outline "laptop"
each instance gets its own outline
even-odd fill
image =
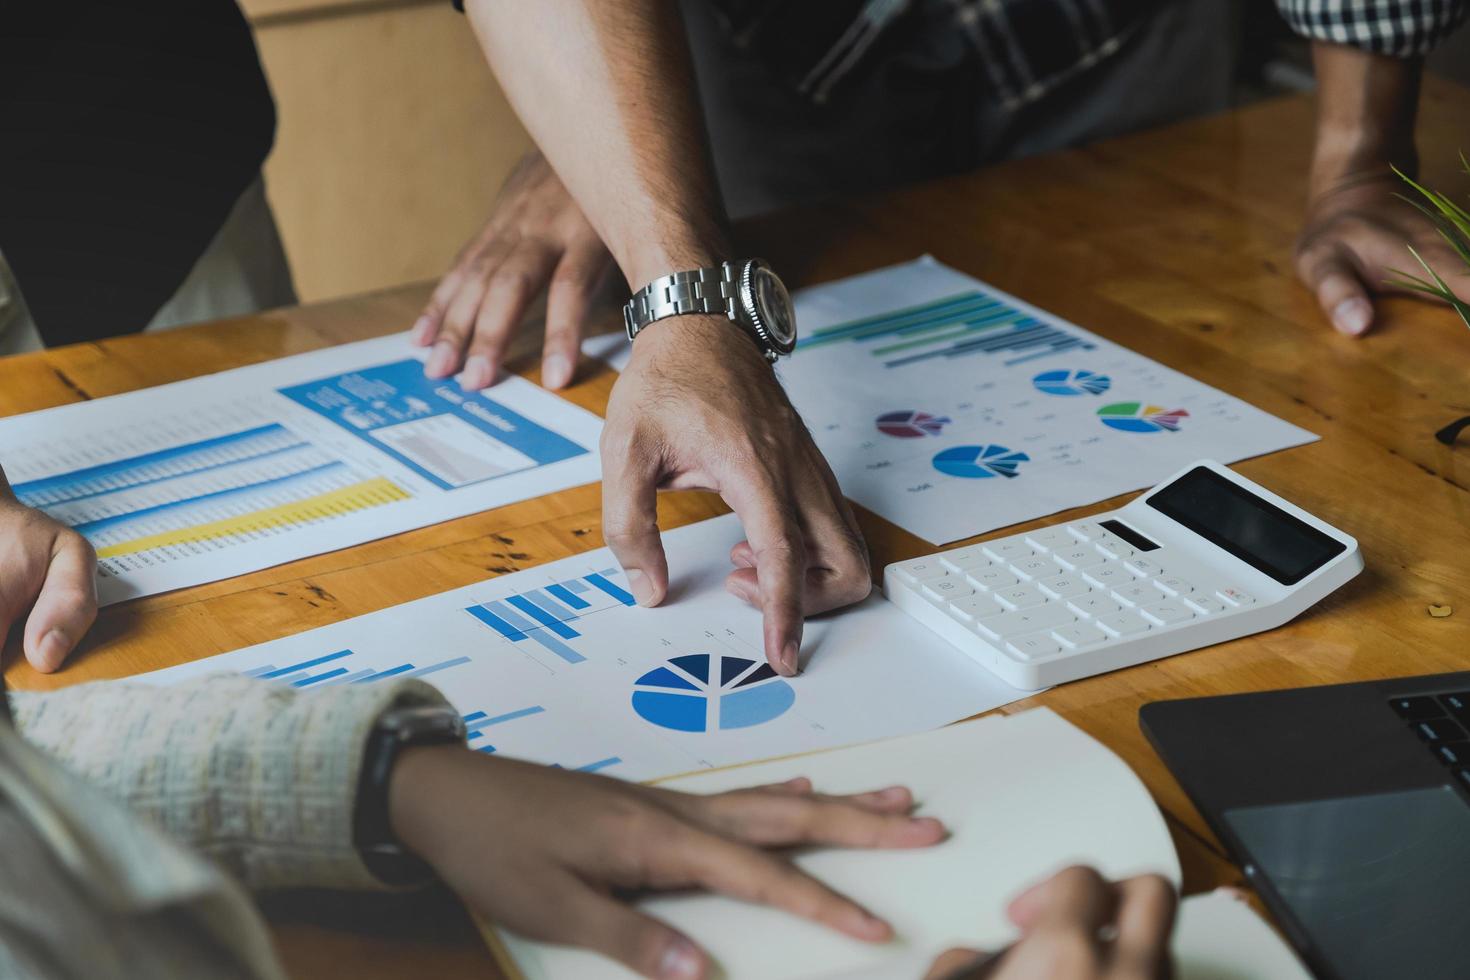
[[[1470,672],[1259,693],[1155,702],[1141,708],[1140,726],[1316,975],[1333,980],[1470,978]]]

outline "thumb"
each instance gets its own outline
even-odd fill
[[[1374,311],[1372,302],[1356,266],[1341,250],[1335,249],[1304,253],[1302,260],[1301,274],[1305,283],[1314,293],[1322,310],[1337,331],[1349,336],[1360,336],[1367,332],[1373,321]]]
[[[667,562],[657,523],[657,469],[636,447],[624,449],[610,448],[605,438],[602,453],[604,473],[603,486],[603,537],[626,574],[631,591],[641,606],[655,606],[664,600],[668,586]]]
[[[23,646],[26,657],[35,668],[44,673],[54,672],[61,665],[95,620],[97,609],[95,578],[96,556],[90,544],[75,532],[63,531],[57,535],[45,577],[26,623]]]
[[[690,939],[664,923],[604,895],[582,887],[566,908],[566,935],[560,939],[599,952],[623,964],[640,975],[658,980],[700,980],[708,975],[708,957]]]

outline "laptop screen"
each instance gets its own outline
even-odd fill
[[[1470,977],[1470,808],[1454,789],[1446,786],[1309,802],[1266,805],[1224,811],[1224,819],[1240,841],[1259,874],[1267,880],[1320,957],[1341,980],[1375,980],[1398,977],[1432,980]]]

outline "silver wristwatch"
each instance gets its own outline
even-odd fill
[[[656,279],[638,291],[624,307],[625,329],[630,340],[651,323],[666,317],[696,313],[723,314],[754,339],[766,359],[772,363],[795,350],[797,336],[794,309],[788,291],[768,263],[758,258],[739,262],[727,262],[718,267],[677,273]]]

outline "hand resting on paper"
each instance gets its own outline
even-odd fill
[[[948,951],[935,962],[926,980],[1166,980],[1170,975],[1169,943],[1178,900],[1171,885],[1160,876],[1146,875],[1115,883],[1104,880],[1093,868],[1070,867],[1019,895],[1007,910],[1022,935],[1013,945],[992,954],[960,949]]]
[[[97,558],[90,544],[80,535],[37,510],[24,506],[16,499],[0,471],[0,643],[12,627],[24,620],[22,646],[26,657],[37,670],[48,673],[58,669],[96,618],[97,604],[94,576]]]
[[[878,848],[914,848],[939,843],[947,832],[936,819],[911,817],[912,794],[900,786],[843,798],[819,795],[805,779],[709,796],[692,795],[482,755],[460,747],[410,748],[397,763],[390,786],[390,811],[395,833],[478,913],[529,938],[593,949],[650,978],[697,980],[710,972],[709,958],[691,939],[619,900],[620,891],[702,888],[783,909],[861,940],[881,942],[892,936],[891,926],[765,848],[819,845]]]

